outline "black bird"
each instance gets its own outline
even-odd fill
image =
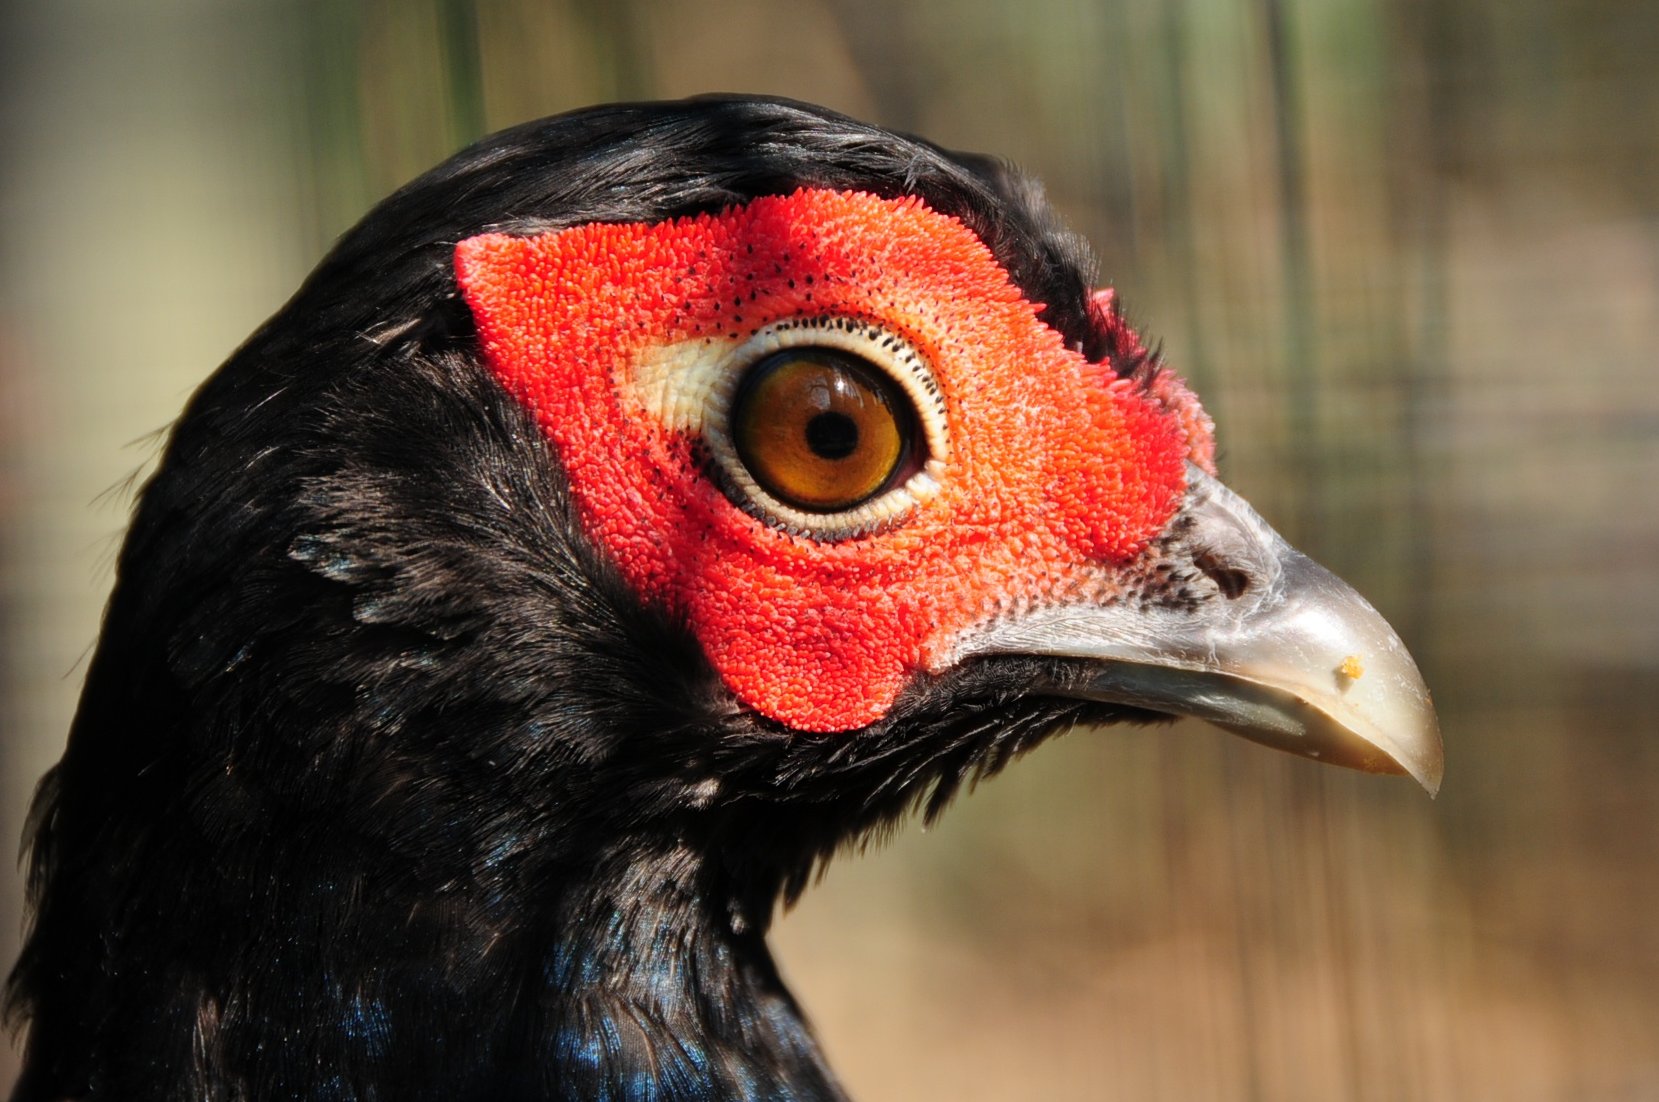
[[[1015,169],[784,100],[715,98],[590,109],[488,137],[393,195],[344,236],[292,299],[194,394],[138,503],[64,758],[42,781],[32,816],[32,925],[8,993],[28,1046],[14,1100],[817,1100],[843,1097],[766,950],[769,918],[834,851],[920,806],[927,813],[1052,733],[1076,725],[1188,715],[1324,760],[1439,782],[1439,735],[1422,681],[1394,634],[1354,592],[1290,548],[1213,477],[1209,420],[1092,282],[1091,256]]]

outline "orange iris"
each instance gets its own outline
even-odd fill
[[[810,347],[779,352],[758,364],[743,384],[732,410],[732,436],[739,457],[762,488],[787,505],[813,512],[834,512],[853,507],[888,488],[909,448],[914,422],[907,399],[890,379],[858,358],[828,348]]]

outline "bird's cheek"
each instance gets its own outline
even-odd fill
[[[922,633],[904,595],[867,580],[832,586],[805,585],[800,577],[758,567],[737,575],[704,579],[704,586],[681,585],[688,618],[714,669],[737,698],[761,714],[803,731],[828,732],[857,729],[879,719],[895,700],[915,666]]]

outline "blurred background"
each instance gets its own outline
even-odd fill
[[[1103,273],[1217,416],[1223,474],[1289,537],[1369,595],[1410,642],[1437,697],[1448,749],[1445,789],[1433,802],[1407,782],[1322,769],[1197,727],[1079,732],[1043,747],[924,830],[837,865],[774,933],[781,962],[858,1099],[1659,1099],[1659,113],[1659,6],[1639,0],[712,0],[308,0],[42,0],[0,7],[0,839],[18,838],[33,782],[61,751],[138,471],[186,397],[377,198],[487,130],[600,101],[726,90],[786,94],[1024,164],[1099,251]],[[21,908],[7,859],[0,902],[0,959],[13,959]]]

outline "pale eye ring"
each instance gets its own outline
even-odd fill
[[[873,322],[845,317],[814,317],[776,323],[761,330],[734,350],[704,435],[729,496],[741,507],[778,527],[823,541],[866,534],[897,522],[938,490],[947,450],[943,400],[929,364],[906,340]]]

